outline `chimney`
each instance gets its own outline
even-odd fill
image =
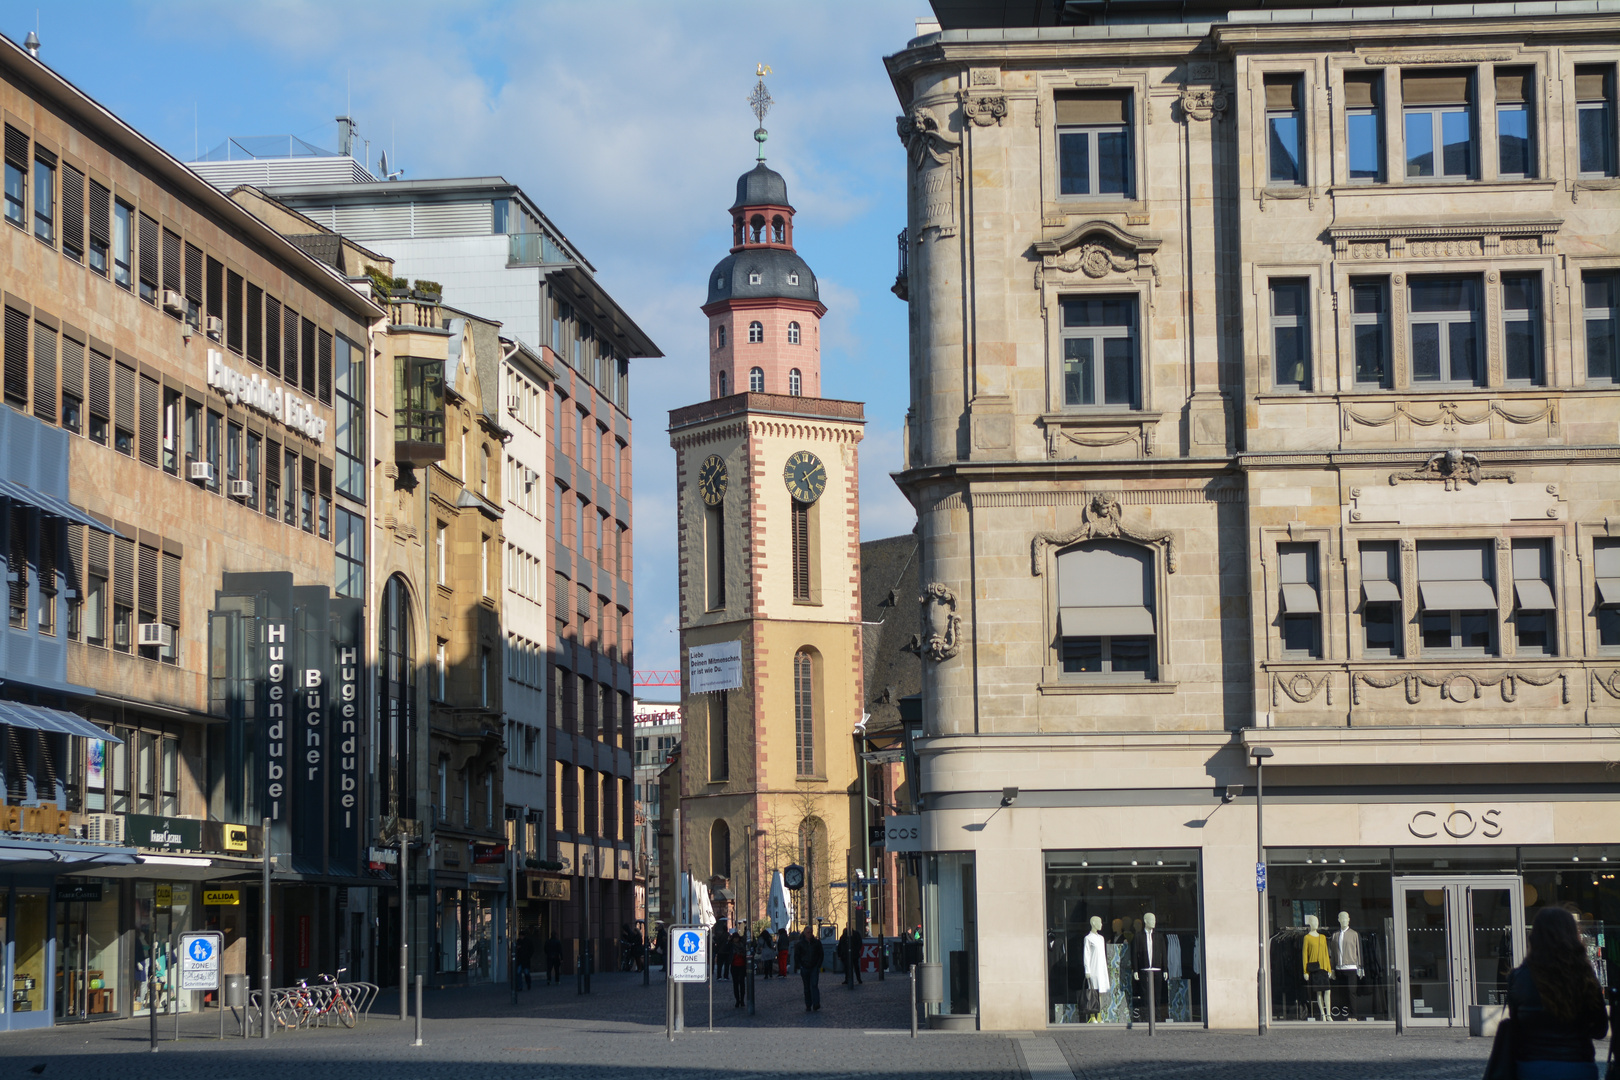
[[[27,36],[24,43],[24,47],[33,58],[38,59],[40,51],[40,40],[36,32],[30,31]]]
[[[339,145],[338,149],[341,155],[352,157],[353,144],[355,129],[355,122],[349,116],[341,116],[336,119],[338,125]]]

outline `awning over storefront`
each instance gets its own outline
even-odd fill
[[[101,522],[88,513],[74,506],[66,500],[43,492],[17,481],[0,478],[0,496],[5,496],[35,507],[45,513],[59,517],[71,523],[85,525],[95,530],[115,536],[121,536],[115,529]]]
[[[101,877],[114,878],[155,879],[175,881],[210,881],[236,877],[253,871],[260,865],[257,860],[214,855],[196,856],[144,854],[131,851],[132,857],[128,863],[109,869],[85,870]]]
[[[70,713],[42,706],[0,700],[0,723],[17,728],[57,732],[82,737],[102,740],[115,744],[122,744],[122,740],[84,719]]]
[[[0,875],[22,874],[51,876],[77,872],[104,873],[135,861],[137,853],[131,848],[81,843],[58,837],[34,839],[15,837],[0,837]]]

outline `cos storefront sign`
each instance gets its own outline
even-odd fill
[[[1525,803],[1499,804],[1421,804],[1363,806],[1360,812],[1361,842],[1395,845],[1539,844],[1553,843],[1553,808],[1549,803]]]

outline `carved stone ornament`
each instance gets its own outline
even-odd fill
[[[1326,704],[1331,706],[1333,702],[1331,675],[1324,674],[1314,682],[1305,672],[1297,672],[1289,676],[1273,675],[1272,707],[1279,705],[1279,691],[1295,703],[1304,704],[1313,700],[1326,687]]]
[[[954,160],[954,155],[960,144],[960,137],[941,125],[931,109],[919,106],[914,108],[906,115],[897,118],[897,133],[914,164],[920,165],[926,157],[938,164],[945,164]]]
[[[978,96],[964,95],[962,108],[965,116],[977,126],[984,127],[994,124],[999,126],[1008,115],[1009,109],[1007,99],[1002,95],[992,95]]]
[[[1222,91],[1209,88],[1186,88],[1180,93],[1179,102],[1182,119],[1203,122],[1224,117],[1228,107],[1227,95]]]
[[[1042,259],[1041,272],[1080,273],[1089,278],[1099,279],[1111,274],[1122,274],[1145,269],[1153,274],[1156,282],[1158,273],[1154,255],[1163,242],[1158,239],[1130,232],[1109,221],[1095,219],[1084,222],[1055,239],[1037,241],[1032,249]]]
[[[1178,566],[1177,550],[1172,533],[1168,531],[1150,532],[1133,529],[1123,523],[1120,503],[1112,493],[1097,493],[1085,507],[1085,520],[1077,529],[1066,533],[1040,532],[1033,537],[1031,546],[1032,572],[1036,577],[1042,575],[1044,550],[1047,545],[1060,548],[1083,541],[1097,539],[1127,539],[1144,545],[1162,547],[1165,553],[1167,572],[1175,573]]]
[[[1352,705],[1361,705],[1361,684],[1387,690],[1403,683],[1407,704],[1420,704],[1423,687],[1439,688],[1441,700],[1464,702],[1481,698],[1484,686],[1499,686],[1502,701],[1509,703],[1516,701],[1519,682],[1538,687],[1547,686],[1556,680],[1561,683],[1561,700],[1564,705],[1570,702],[1569,675],[1565,672],[1502,672],[1493,675],[1479,672],[1455,672],[1439,674],[1412,671],[1375,673],[1358,671],[1351,675]]]
[[[954,657],[959,653],[961,621],[956,613],[957,597],[946,585],[932,581],[925,588],[918,601],[923,604],[923,634],[913,636],[906,649],[924,659],[939,663]]]
[[[1459,490],[1464,482],[1476,486],[1483,480],[1504,480],[1510,484],[1515,482],[1515,474],[1508,470],[1485,470],[1481,466],[1477,455],[1453,448],[1443,453],[1433,455],[1421,469],[1415,471],[1391,473],[1388,480],[1392,486],[1404,481],[1441,481],[1446,491]]]

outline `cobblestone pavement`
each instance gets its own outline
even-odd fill
[[[657,973],[647,988],[638,975],[598,974],[590,996],[577,995],[572,981],[551,989],[538,984],[513,1007],[507,990],[489,987],[428,992],[423,1047],[411,1046],[412,1024],[398,1022],[396,1000],[386,996],[358,1030],[322,1029],[260,1039],[214,1041],[218,1014],[182,1017],[182,1042],[163,1042],[149,1054],[147,1021],[118,1021],[0,1034],[0,1080],[30,1080],[32,1067],[42,1065],[44,1080],[371,1080],[384,1077],[465,1080],[739,1080],[783,1076],[830,1080],[879,1075],[914,1080],[937,1077],[1048,1080],[1448,1080],[1479,1076],[1489,1044],[1440,1030],[1397,1037],[1391,1030],[1312,1025],[1274,1031],[1269,1037],[1171,1027],[1149,1040],[1145,1031],[1095,1028],[1004,1033],[924,1032],[915,1042],[906,1036],[908,983],[901,977],[847,991],[834,976],[823,979],[823,1010],[805,1013],[798,978],[758,981],[756,1016],[733,1008],[729,983],[715,985],[714,1034],[709,1034],[706,987],[688,988],[688,1030],[669,1043],[663,1031],[664,988]],[[162,1038],[172,1038],[173,1019],[159,1025]]]

